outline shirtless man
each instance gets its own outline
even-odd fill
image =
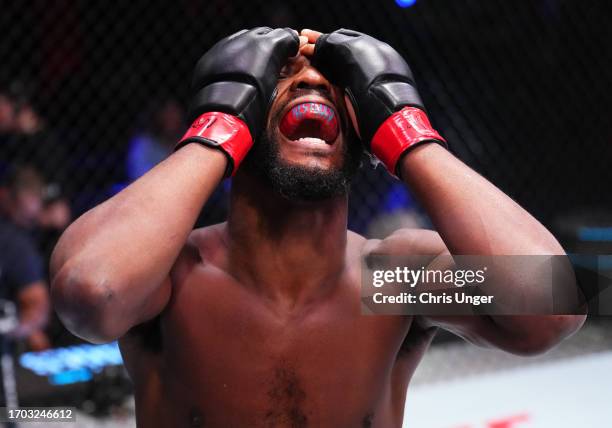
[[[440,136],[430,127],[407,65],[393,48],[366,35],[342,29],[328,35],[306,30],[301,34],[285,29],[255,28],[219,41],[197,64],[193,82],[192,125],[172,155],[125,190],[82,216],[65,232],[52,257],[54,305],[68,329],[93,343],[119,339],[125,364],[134,383],[138,427],[401,427],[408,382],[439,326],[478,344],[521,354],[542,353],[579,328],[584,316],[431,317],[362,316],[360,300],[361,256],[369,254],[565,254],[553,236],[521,207],[447,151]],[[347,186],[365,147],[406,183],[432,218],[437,231],[400,230],[383,240],[368,240],[347,230]],[[230,212],[226,223],[192,231],[201,207],[224,176],[233,175]],[[507,286],[519,286],[527,295],[538,287],[508,273]]]

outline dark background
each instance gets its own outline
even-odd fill
[[[414,72],[434,126],[448,139],[452,151],[522,204],[549,227],[561,217],[577,212],[606,219],[612,203],[610,158],[612,153],[612,58],[609,2],[576,0],[453,0],[418,0],[414,6],[402,9],[392,0],[370,1],[253,1],[247,2],[179,0],[161,2],[138,0],[119,2],[54,0],[0,1],[0,88],[16,88],[31,101],[45,119],[55,138],[37,143],[32,158],[42,158],[47,176],[63,183],[78,213],[112,194],[126,180],[123,164],[128,139],[142,113],[156,99],[172,95],[185,105],[188,99],[191,70],[196,61],[216,40],[242,28],[262,25],[304,27],[325,31],[346,27],[363,31],[390,43],[406,57]],[[362,233],[385,197],[387,209],[411,205],[410,199],[401,195],[387,204],[392,182],[380,168],[376,172],[366,171],[357,180],[352,199],[351,225]],[[3,147],[3,161],[10,163],[14,153]]]

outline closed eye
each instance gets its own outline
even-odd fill
[[[296,74],[303,68],[305,67],[308,62],[306,58],[301,55],[294,59],[290,59],[288,63],[283,66],[279,74],[279,79],[284,79]]]
[[[291,68],[292,68],[290,64],[287,64],[281,69],[279,75],[279,79],[284,79],[290,76],[291,72]]]

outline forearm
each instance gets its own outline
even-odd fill
[[[402,176],[428,213],[451,254],[492,256],[501,255],[565,255],[564,251],[551,233],[542,225],[509,197],[437,144],[427,144],[416,148],[401,160]],[[542,311],[542,316],[433,317],[434,323],[454,331],[476,343],[488,343],[514,353],[525,354],[539,353],[549,348],[579,328],[585,320],[583,315],[554,316]],[[506,263],[500,263],[488,273],[496,278],[487,284],[487,290],[505,302],[516,302],[521,298],[534,308],[545,308],[552,304],[553,287],[557,297],[564,295],[571,301],[567,306],[577,309],[580,303],[572,298],[576,297],[573,273],[569,264],[553,264],[560,274],[563,268],[563,275],[555,275],[556,283],[538,268],[541,258],[529,263],[524,260],[518,261],[523,269],[515,269],[516,260],[510,260]],[[533,273],[525,272],[532,267]]]
[[[61,316],[70,317],[72,311],[100,310],[114,306],[118,316],[127,316],[138,320],[145,305],[162,285],[193,227],[201,208],[222,178],[227,162],[222,152],[196,144],[190,144],[172,155],[117,195],[86,213],[72,224],[60,239],[52,257],[51,267],[53,278],[52,292]],[[109,313],[104,313],[104,318],[109,318]]]
[[[48,322],[48,312],[49,310],[48,305],[43,308],[30,308],[21,311],[19,318],[19,323],[13,334],[15,337],[22,338],[28,337],[35,332],[42,330],[45,328]]]
[[[468,167],[438,144],[425,144],[414,149],[401,159],[401,175],[419,201],[423,205],[451,254],[482,255],[505,255],[564,254],[563,250],[551,233],[526,211],[491,183]]]
[[[12,333],[13,337],[23,338],[27,337],[35,332],[45,328],[49,319],[50,308],[48,292],[48,288],[46,284],[42,282],[37,282],[18,292],[17,299],[19,318],[18,326]]]

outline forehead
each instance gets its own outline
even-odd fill
[[[280,77],[277,84],[277,93],[274,98],[272,110],[281,107],[291,98],[297,94],[291,88],[300,88],[300,85],[295,85],[296,80],[301,79],[316,90],[327,87],[327,98],[337,107],[338,113],[343,114],[346,107],[342,96],[343,90],[339,87],[331,83],[327,79],[318,69],[314,67],[306,56],[300,55],[289,59],[280,72]]]
[[[307,80],[312,84],[316,81],[327,84],[331,90],[333,96],[337,96],[342,92],[340,88],[327,80],[326,76],[315,67],[312,64],[306,56],[300,54],[296,57],[290,58],[280,71],[280,78],[278,82],[278,89],[287,88],[289,84],[300,78],[304,78],[305,82]]]

